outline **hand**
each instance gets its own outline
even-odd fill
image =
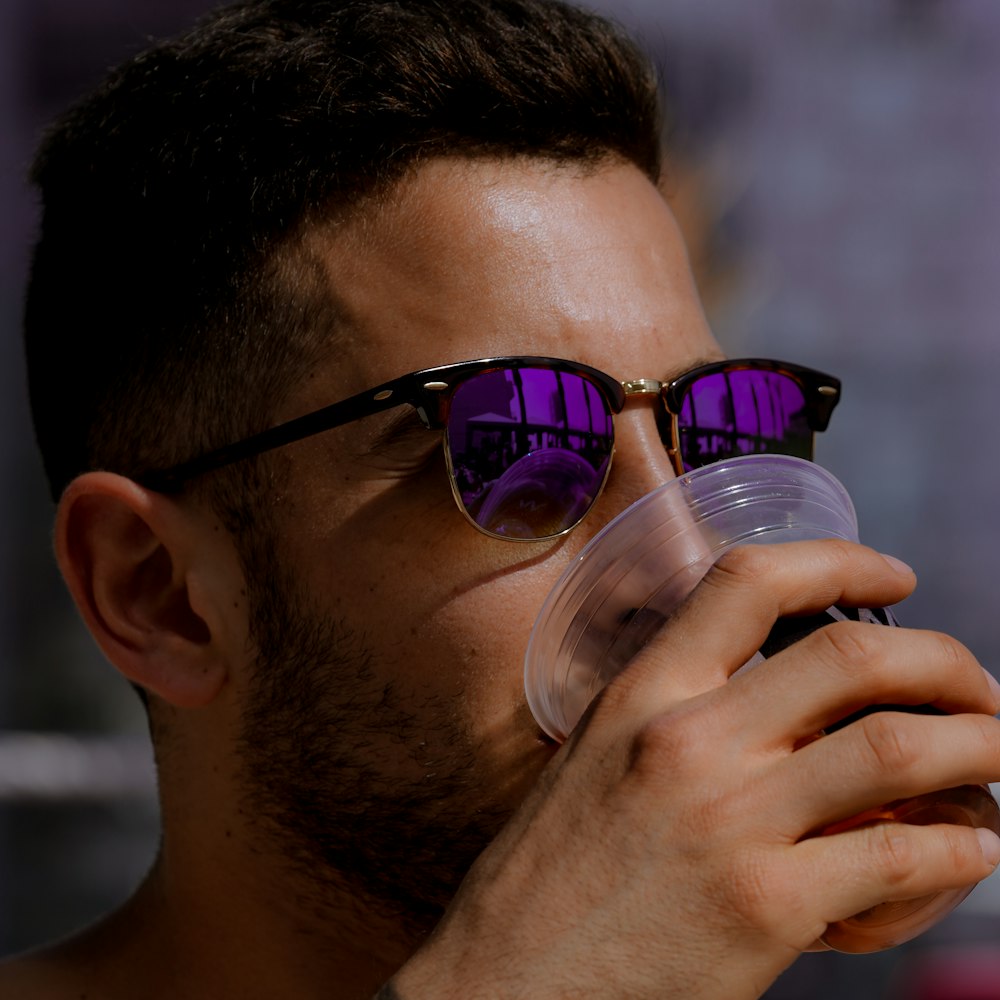
[[[395,979],[401,997],[659,998],[753,998],[834,922],[885,900],[909,898],[981,880],[1000,860],[1000,840],[958,826],[912,827],[890,822],[815,838],[812,831],[890,800],[966,783],[985,783],[1000,776],[1000,702],[987,676],[964,646],[940,634],[846,622],[829,625],[748,671],[732,676],[762,643],[777,617],[816,612],[830,605],[885,606],[905,598],[915,584],[910,571],[856,544],[828,541],[737,548],[720,561],[658,637],[599,697],[502,833],[473,867],[438,930]],[[814,734],[867,704],[934,704],[950,715],[875,713],[817,740]]]

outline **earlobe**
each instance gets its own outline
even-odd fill
[[[60,501],[56,520],[55,545],[57,560],[80,613],[107,658],[133,683],[179,708],[203,707],[212,701],[225,683],[227,672],[226,630],[216,610],[227,603],[204,585],[199,561],[212,558],[199,543],[200,526],[197,518],[175,500],[144,489],[129,479],[108,472],[82,474],[68,486]]]

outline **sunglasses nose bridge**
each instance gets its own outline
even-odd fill
[[[678,470],[675,458],[676,446],[672,415],[667,406],[664,393],[667,383],[654,379],[634,379],[621,382],[625,395],[625,407],[648,400],[652,411],[662,447],[671,458],[673,473]]]
[[[627,391],[626,405],[615,418],[615,454],[605,492],[609,501],[621,509],[675,477],[675,468],[662,435],[661,419],[662,407],[659,390],[661,384],[652,380],[642,380],[645,386],[639,391]]]
[[[641,396],[659,395],[664,385],[661,381],[653,379],[634,379],[630,380],[626,380],[621,383],[627,399],[632,397]]]

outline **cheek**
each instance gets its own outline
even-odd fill
[[[488,697],[491,690],[500,698],[507,699],[512,691],[521,700],[521,674],[524,654],[532,624],[546,592],[538,577],[542,575],[528,570],[512,570],[506,573],[468,581],[469,587],[446,594],[436,607],[428,608],[413,632],[419,648],[426,652],[426,668],[461,677],[467,694]],[[448,663],[441,662],[446,650]]]
[[[415,627],[412,645],[402,666],[415,691],[431,692],[448,706],[451,725],[465,734],[467,742],[474,747],[480,779],[496,800],[514,804],[521,800],[555,750],[530,714],[523,686],[523,660],[532,624],[548,590],[550,573],[523,568],[482,580],[440,604]]]
[[[331,579],[328,585],[337,590],[338,613],[354,631],[365,636],[364,644],[373,656],[373,668],[394,682],[413,683],[422,691],[439,695],[454,707],[456,717],[476,728],[524,724],[523,659],[533,621],[559,572],[554,560],[540,559],[536,549],[484,539],[460,522],[447,545],[432,548],[399,546],[385,550],[385,559],[365,562],[351,556],[358,569],[339,584]]]
[[[432,574],[404,573],[364,574],[364,583],[342,596],[342,609],[351,628],[364,635],[371,668],[385,685],[390,685],[402,702],[413,706],[421,724],[440,739],[444,733],[448,745],[468,747],[475,762],[476,782],[490,801],[516,806],[550,758],[554,748],[544,736],[528,709],[523,683],[523,659],[532,625],[556,573],[551,567],[518,565],[499,568],[455,551],[453,559],[437,559]],[[504,553],[522,548],[498,543]],[[369,587],[379,599],[365,600]]]
[[[368,635],[387,651],[397,647],[411,664],[429,673],[495,681],[520,669],[531,626],[555,574],[522,564],[496,566],[496,559],[476,559],[474,553],[453,551],[446,557],[440,553],[427,563],[412,563],[401,557],[393,569],[368,569],[343,597],[344,609],[355,622],[364,622]]]
[[[458,512],[441,469],[403,483],[352,485],[353,489],[308,500],[301,497],[294,521],[303,527],[289,538],[302,580],[320,612],[345,623],[372,655],[372,667],[390,681],[406,685],[410,679],[425,691],[438,693],[455,706],[456,716],[513,720],[523,709],[523,658],[533,621],[565,561],[557,545],[525,545],[489,539],[470,526]]]

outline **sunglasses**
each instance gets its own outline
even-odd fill
[[[412,405],[428,429],[443,429],[445,454],[452,491],[462,512],[482,532],[501,539],[540,540],[556,537],[574,528],[594,505],[607,479],[614,449],[614,419],[631,396],[657,396],[656,421],[667,452],[678,474],[738,455],[772,453],[812,459],[814,433],[825,430],[840,395],[840,380],[812,369],[783,362],[757,359],[721,361],[700,366],[667,383],[647,378],[622,382],[595,368],[561,359],[519,356],[468,361],[411,373],[171,468],[139,476],[140,483],[158,492],[178,492],[187,481],[210,471],[403,404]]]

